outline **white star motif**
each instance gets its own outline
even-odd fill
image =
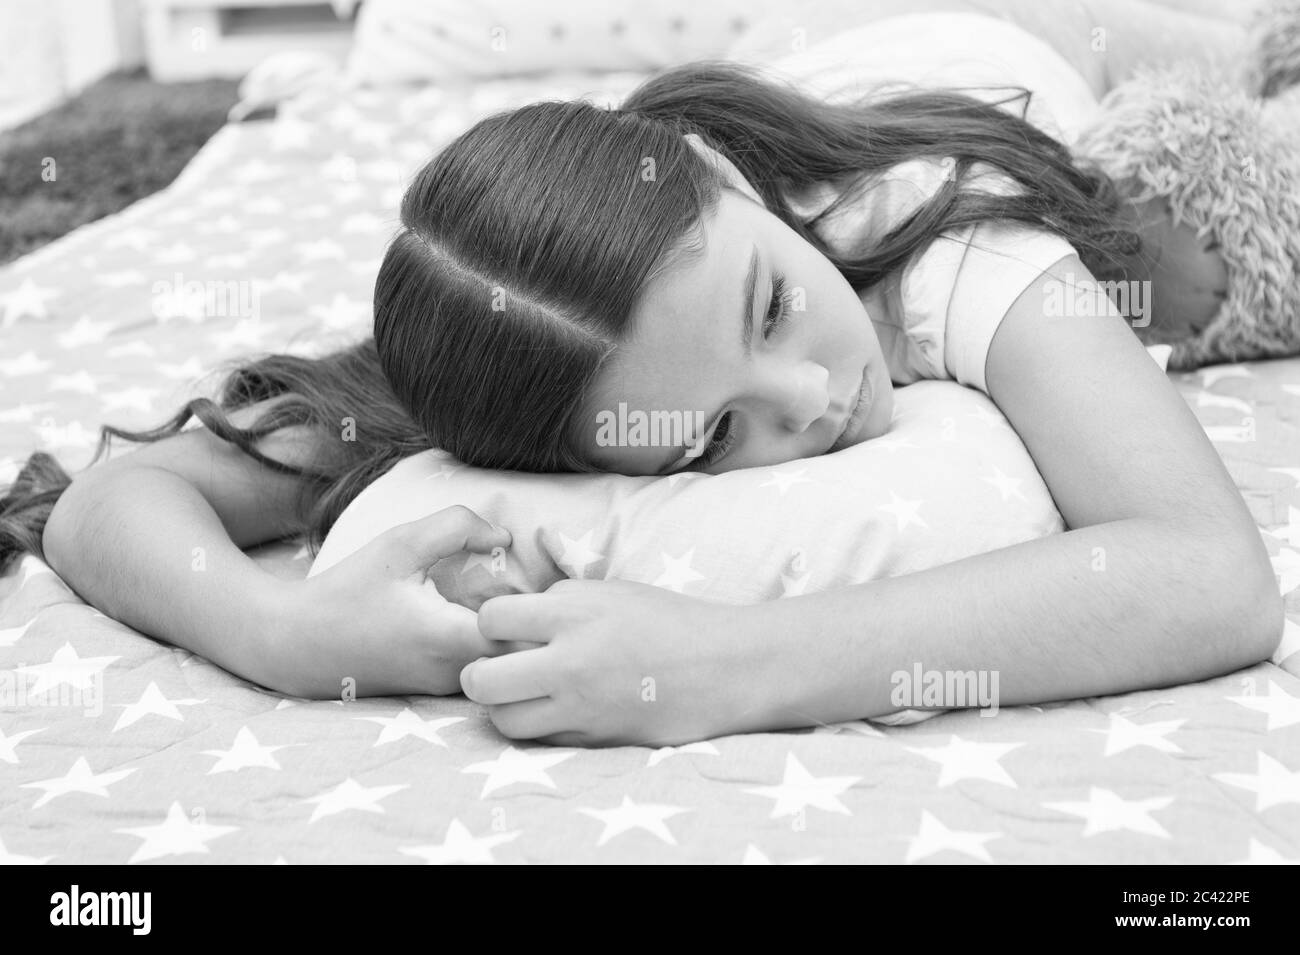
[[[1001,500],[1005,502],[1013,495],[1023,501],[1027,500],[1019,488],[1022,483],[1022,479],[1014,479],[1005,474],[999,467],[993,465],[994,477],[982,476],[982,480],[997,488],[1001,496]]]
[[[37,621],[35,617],[24,624],[18,627],[0,630],[0,647],[7,647],[13,645],[24,636],[27,630]]]
[[[919,833],[910,839],[905,859],[905,863],[913,863],[945,850],[960,852],[985,862],[992,862],[985,843],[1001,837],[1001,833],[987,833],[953,830],[947,827],[928,811],[922,811]]]
[[[394,793],[410,787],[404,784],[386,786],[364,787],[350,777],[331,790],[302,801],[317,804],[309,820],[310,824],[328,816],[351,810],[361,811],[374,814],[384,814],[384,809],[378,805],[379,801]]]
[[[208,775],[238,771],[245,768],[266,768],[276,770],[282,769],[272,753],[295,744],[272,746],[261,745],[249,728],[245,726],[238,731],[231,748],[225,751],[219,750],[211,750],[203,751],[203,755],[218,757],[216,764],[208,771]]]
[[[330,259],[346,259],[346,250],[340,245],[327,237],[310,242],[297,244],[294,248],[300,258],[306,262],[315,262]]]
[[[1276,539],[1284,541],[1293,547],[1300,547],[1300,508],[1290,505],[1288,509],[1288,520],[1286,525],[1278,530],[1265,532]]]
[[[104,242],[106,246],[112,248],[130,247],[137,251],[143,251],[155,233],[139,228],[132,228],[119,231]]]
[[[463,773],[483,774],[487,776],[480,798],[486,797],[497,790],[521,783],[540,785],[553,790],[556,786],[546,770],[572,757],[574,753],[544,751],[532,752],[520,750],[510,745],[495,760],[478,762],[464,768]]]
[[[170,379],[191,380],[201,377],[205,371],[205,367],[196,357],[190,357],[182,364],[161,363],[157,366],[161,374]]]
[[[408,707],[403,709],[396,717],[356,717],[356,719],[380,724],[383,728],[373,746],[378,747],[412,736],[445,748],[449,745],[440,737],[439,732],[444,728],[464,721],[465,717],[450,717],[438,718],[426,721]]]
[[[599,848],[616,836],[634,829],[643,829],[668,844],[677,845],[676,841],[666,824],[666,820],[676,815],[692,811],[685,808],[665,805],[634,802],[625,794],[619,807],[607,810],[580,808],[578,812],[596,819],[605,825],[597,844]]]
[[[361,212],[349,216],[342,222],[341,231],[345,233],[356,232],[376,232],[384,228],[386,224],[384,220],[368,212]]]
[[[155,253],[154,260],[159,263],[169,265],[193,261],[198,256],[191,246],[183,243],[179,243]]]
[[[954,734],[944,746],[923,748],[904,747],[939,764],[941,768],[937,785],[941,788],[965,779],[979,779],[1018,789],[1017,784],[998,761],[1024,743],[986,743],[964,740]]]
[[[79,420],[62,425],[46,418],[41,424],[32,428],[42,444],[54,448],[78,448],[94,446],[98,440],[98,432],[85,427]]]
[[[110,348],[107,353],[110,358],[135,356],[152,357],[155,353],[154,347],[143,341],[135,341]]]
[[[1197,408],[1220,407],[1238,411],[1245,415],[1252,415],[1254,411],[1250,404],[1238,398],[1220,395],[1205,391],[1199,391],[1196,396],[1196,404]]]
[[[40,288],[29,277],[16,289],[0,294],[0,306],[3,306],[3,317],[0,322],[6,328],[10,327],[21,318],[28,317],[43,319],[48,316],[45,302],[58,297],[61,293],[51,288]]]
[[[252,349],[260,346],[262,339],[272,332],[271,326],[255,318],[245,318],[237,321],[232,328],[210,334],[209,339],[218,349],[227,350],[239,347]]]
[[[7,849],[4,842],[0,839],[0,865],[43,865],[54,856],[37,857],[18,854]]]
[[[1254,377],[1252,371],[1240,364],[1208,367],[1197,370],[1202,378],[1203,386],[1207,389],[1211,388],[1220,380],[1230,377]]]
[[[649,754],[647,766],[653,767],[668,758],[676,755],[699,754],[716,756],[721,754],[714,745],[707,741],[699,741],[678,746],[665,746],[656,749]]]
[[[917,513],[924,501],[918,500],[905,500],[891,489],[891,503],[887,505],[881,505],[877,508],[895,516],[898,522],[898,530],[902,531],[914,523],[925,529],[929,526]]]
[[[51,376],[48,387],[50,391],[70,391],[85,394],[94,394],[98,389],[98,379],[83,369],[70,374],[58,374]]]
[[[115,704],[124,710],[113,728],[114,732],[132,725],[148,715],[155,715],[177,721],[183,721],[183,717],[177,707],[197,705],[207,701],[192,698],[171,700],[166,698],[156,683],[151,681],[138,701],[132,704]]]
[[[58,344],[65,349],[101,342],[115,326],[113,322],[96,322],[83,314],[66,332],[60,333],[57,337]]]
[[[41,373],[52,367],[53,362],[39,358],[34,351],[29,350],[16,358],[0,361],[0,373],[9,377],[15,377]]]
[[[1078,816],[1086,820],[1082,836],[1087,837],[1105,832],[1126,830],[1168,839],[1170,834],[1149,814],[1166,808],[1174,801],[1174,797],[1156,797],[1143,800],[1125,800],[1111,791],[1091,786],[1087,802],[1055,802],[1042,804],[1047,808],[1064,813]]]
[[[804,483],[812,483],[810,479],[805,477],[807,469],[803,468],[796,471],[780,470],[769,471],[769,479],[765,481],[758,487],[777,487],[780,496],[784,497],[786,492],[790,487]]]
[[[48,663],[18,667],[15,672],[36,675],[36,683],[27,690],[29,696],[40,696],[61,685],[66,684],[78,690],[90,689],[106,668],[121,657],[115,656],[92,657],[80,658],[70,643],[65,643]]]
[[[149,413],[154,407],[157,396],[162,392],[158,389],[134,386],[117,392],[102,395],[101,411],[109,411],[121,408],[130,408]]]
[[[127,270],[125,271],[100,273],[94,276],[95,281],[113,288],[118,288],[142,284],[147,280],[148,276],[143,272],[136,270]]]
[[[25,739],[42,731],[38,729],[22,731],[6,736],[3,727],[0,727],[0,761],[16,765],[19,761],[16,754],[16,746]]]
[[[1280,546],[1278,555],[1270,558],[1275,573],[1279,578],[1279,586],[1281,594],[1285,596],[1300,586],[1300,550]]]
[[[282,243],[289,238],[288,233],[278,227],[259,230],[251,230],[244,233],[243,240],[245,244],[254,247]]]
[[[305,272],[286,272],[282,271],[275,274],[271,279],[257,282],[256,286],[260,294],[273,291],[281,290],[296,294],[301,294],[309,274]]]
[[[475,568],[480,568],[494,577],[505,572],[505,566],[499,569],[494,566],[497,559],[493,553],[478,553],[470,552],[459,572],[463,576]],[[508,563],[509,559],[508,553],[502,551],[502,563]]]
[[[454,818],[449,825],[444,842],[439,845],[400,847],[399,852],[424,859],[427,864],[467,863],[472,864],[495,864],[492,851],[496,846],[511,842],[520,835],[520,831],[497,833],[475,838],[458,819]]]
[[[364,325],[371,321],[371,305],[351,299],[341,293],[336,293],[329,305],[319,305],[309,308],[309,314],[319,319],[328,328],[334,330],[345,330]]]
[[[1109,717],[1109,724],[1107,729],[1089,728],[1087,732],[1107,734],[1103,756],[1111,756],[1132,748],[1147,746],[1161,752],[1175,753],[1183,751],[1178,745],[1164,738],[1169,734],[1178,730],[1187,720],[1175,720],[1138,724],[1117,713],[1111,713]]]
[[[1260,812],[1273,806],[1291,803],[1300,803],[1300,772],[1291,772],[1280,762],[1264,753],[1258,752],[1258,770],[1256,774],[1233,773],[1214,774],[1213,778],[1229,785],[1256,793],[1256,811]]]
[[[1289,477],[1298,484],[1300,484],[1300,468],[1269,468],[1269,472],[1280,473]]]
[[[96,774],[92,772],[85,757],[79,757],[66,774],[62,777],[22,784],[22,788],[33,788],[45,790],[32,807],[37,809],[59,796],[72,793],[82,793],[108,798],[107,787],[134,773],[133,768]]]
[[[664,572],[654,582],[654,586],[663,587],[681,593],[685,593],[685,588],[688,584],[704,580],[705,576],[698,573],[691,567],[694,551],[693,547],[680,557],[672,558],[665,552],[660,553],[665,566]]]
[[[280,171],[280,167],[267,162],[259,158],[255,158],[244,162],[231,176],[233,181],[245,183],[263,182],[276,179]]]
[[[53,402],[46,402],[37,404],[24,402],[13,408],[0,412],[0,423],[28,423],[32,421],[36,414],[56,408],[57,404]]]
[[[1280,664],[1294,653],[1300,652],[1300,625],[1287,618],[1284,623],[1283,634],[1277,649],[1271,659],[1275,664]]]
[[[1231,697],[1227,698],[1245,707],[1267,715],[1266,731],[1270,732],[1300,723],[1300,698],[1289,695],[1277,683],[1270,679],[1268,683],[1268,693],[1264,695],[1250,695]]]
[[[590,530],[578,539],[570,538],[561,532],[558,536],[564,552],[555,561],[571,576],[578,579],[584,578],[588,567],[593,564],[605,559],[605,555],[592,547],[595,530]]]
[[[809,806],[827,811],[847,815],[852,815],[838,797],[862,778],[857,776],[833,777],[814,777],[809,773],[792,752],[787,752],[782,782],[778,785],[749,788],[743,791],[776,800],[769,818],[797,814]]]
[[[465,466],[461,464],[441,464],[439,468],[438,472],[426,476],[423,480],[444,479],[448,480]]]
[[[896,435],[892,435],[875,439],[870,442],[870,448],[888,451],[892,454],[901,449],[917,448],[920,447],[908,438]]]
[[[167,856],[194,853],[210,853],[207,842],[226,834],[237,831],[239,827],[214,825],[207,822],[200,814],[196,820],[188,817],[179,802],[173,802],[163,823],[151,826],[118,829],[113,831],[142,839],[143,843],[128,860],[129,864]]]

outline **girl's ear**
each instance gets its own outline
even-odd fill
[[[701,157],[718,171],[724,183],[729,187],[743,194],[765,209],[766,205],[757,191],[734,164],[720,152],[707,145],[700,136],[694,133],[687,133],[683,138]]]

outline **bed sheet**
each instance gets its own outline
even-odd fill
[[[1225,460],[1260,528],[1288,605],[1285,638],[1273,662],[1196,685],[1038,707],[947,713],[915,727],[883,728],[856,721],[797,732],[736,736],[672,748],[557,749],[509,743],[468,700],[419,697],[308,702],[268,693],[183,650],[147,638],[87,606],[45,565],[31,556],[0,581],[0,861],[109,863],[544,862],[1275,862],[1300,856],[1300,359],[1215,367],[1172,376]],[[589,94],[613,103],[639,76],[509,80],[466,88],[359,93],[296,104],[274,121],[226,126],[171,188],[0,270],[0,483],[38,446],[76,468],[88,461],[99,422],[149,427],[212,383],[201,378],[227,360],[254,350],[318,354],[368,333],[373,279],[405,179],[443,142],[486,113],[537,98]],[[306,573],[307,551],[291,541],[255,553],[268,570],[292,578]]]

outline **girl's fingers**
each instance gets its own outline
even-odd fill
[[[551,682],[547,677],[548,665],[551,655],[545,647],[500,656],[475,660],[462,669],[460,677],[462,690],[468,698],[483,705],[494,706],[549,697]]]
[[[417,520],[390,529],[380,538],[397,545],[397,549],[403,559],[400,571],[408,573],[426,569],[444,558],[465,550],[476,552],[488,552],[497,547],[510,547],[511,537],[508,531],[491,524],[466,507],[454,506]]]
[[[574,619],[575,612],[570,604],[549,594],[512,594],[490,598],[481,605],[478,612],[478,628],[486,639],[496,641],[522,641],[534,643],[548,643],[565,623]]]
[[[487,707],[489,717],[502,735],[512,739],[537,739],[543,737],[555,737],[571,731],[570,721],[565,716],[560,705],[551,699],[534,699],[525,701]]]

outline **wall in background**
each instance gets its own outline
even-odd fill
[[[143,38],[140,0],[0,0],[0,129],[14,126],[64,100],[113,70],[137,67],[143,62]]]

